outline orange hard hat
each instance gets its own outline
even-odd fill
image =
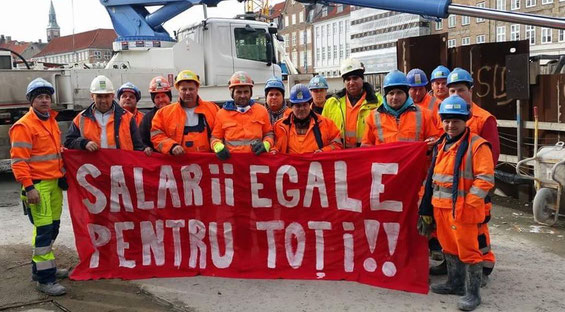
[[[149,87],[149,93],[158,93],[169,92],[171,91],[171,87],[168,80],[165,77],[161,76],[155,76],[151,81]]]
[[[248,86],[252,87],[254,86],[254,82],[251,78],[246,72],[242,71],[236,71],[231,77],[229,81],[229,89],[231,89],[237,86]]]

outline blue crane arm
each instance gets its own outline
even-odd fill
[[[194,5],[205,4],[212,7],[222,0],[100,0],[101,4],[105,6],[109,14],[115,30],[118,35],[117,41],[148,40],[175,41],[164,28],[163,24],[177,15],[188,9]],[[149,6],[163,6],[151,13],[145,8]]]

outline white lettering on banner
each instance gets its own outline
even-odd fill
[[[155,263],[157,266],[161,266],[165,264],[164,241],[164,224],[162,220],[155,220],[155,231],[151,221],[143,221],[140,223],[142,250],[143,265],[152,265],[151,256],[152,251],[155,259]]]
[[[372,175],[372,181],[370,195],[370,206],[371,210],[384,210],[396,212],[402,212],[403,208],[403,204],[402,201],[392,201],[392,200],[380,202],[380,194],[385,192],[385,186],[382,182],[382,176],[385,174],[392,174],[396,175],[398,172],[398,163],[372,163],[371,171]]]
[[[268,174],[270,169],[269,170],[269,166],[257,165],[251,165],[249,170],[250,170],[251,187],[252,207],[255,208],[261,208],[272,207],[272,200],[269,198],[261,198],[258,192],[264,188],[264,184],[258,182],[257,174],[261,173],[262,174]]]
[[[278,203],[285,207],[292,208],[297,206],[299,202],[300,198],[300,191],[297,189],[291,189],[286,191],[286,196],[291,198],[288,201],[285,196],[283,183],[284,181],[284,176],[287,175],[290,183],[298,183],[298,175],[296,170],[294,166],[288,165],[283,165],[277,170],[276,177],[276,188]]]
[[[320,162],[311,162],[309,168],[308,173],[308,177],[306,189],[303,201],[303,207],[310,207],[312,203],[312,200],[314,189],[317,188],[319,193],[320,199],[320,203],[321,207],[327,208],[329,206],[326,187],[324,177],[322,166]]]
[[[274,233],[275,230],[280,230],[284,229],[284,221],[280,220],[276,221],[260,221],[256,223],[257,230],[262,230],[266,231],[268,247],[267,266],[269,268],[276,268],[276,247]]]
[[[135,268],[136,264],[134,260],[127,260],[125,257],[125,250],[129,248],[129,243],[124,241],[123,231],[130,230],[134,229],[134,222],[117,222],[114,224],[116,235],[116,239],[117,245],[116,243],[117,252],[119,260],[119,267]]]
[[[383,227],[387,236],[389,251],[391,257],[394,254],[397,244],[399,234],[400,230],[400,223],[383,223]],[[397,271],[396,267],[393,262],[388,261],[383,264],[382,271],[385,276],[390,277],[395,276]]]
[[[220,205],[221,203],[221,199],[220,182],[219,178],[215,177],[211,177],[211,185],[212,203],[215,205]],[[219,166],[216,164],[209,164],[209,168],[211,175],[219,175]]]
[[[226,222],[223,223],[224,232],[225,250],[223,257],[220,254],[217,231],[217,223],[212,221],[209,225],[209,235],[211,251],[212,261],[215,267],[220,268],[226,268],[230,266],[232,262],[234,254],[233,241],[233,236],[232,227],[230,223]]]
[[[86,180],[86,176],[89,175],[95,178],[101,175],[101,171],[95,166],[91,164],[82,164],[77,171],[76,177],[78,184],[88,191],[91,194],[95,197],[95,201],[93,204],[87,197],[82,200],[83,204],[87,207],[88,211],[93,214],[97,214],[103,211],[107,203],[107,199],[103,192],[99,189],[95,187]]]
[[[187,207],[193,205],[194,200],[194,205],[199,206],[203,206],[203,199],[202,190],[199,184],[201,180],[202,176],[202,171],[200,166],[196,164],[192,164],[190,165],[181,167],[181,174],[183,182],[184,198],[184,203]]]
[[[157,208],[165,208],[166,204],[167,193],[170,193],[173,207],[177,207],[177,208],[181,206],[178,190],[177,184],[173,173],[172,166],[168,165],[161,166],[159,182],[158,191],[158,199]]]
[[[225,191],[226,205],[233,206],[234,206],[234,192],[233,179],[229,178],[225,178],[224,182],[225,186]],[[222,167],[225,175],[233,175],[233,165],[231,164],[224,163]]]
[[[293,222],[288,225],[285,231],[285,244],[286,256],[289,264],[294,270],[300,267],[302,263],[304,255],[306,239],[304,229],[298,222]],[[293,251],[292,242],[294,237],[297,242],[296,247],[296,251]]]
[[[335,187],[337,206],[338,210],[346,210],[356,212],[362,212],[362,204],[361,200],[351,198],[348,196],[347,175],[347,166],[346,162],[342,161],[338,161],[334,163],[335,169],[334,173],[335,175]]]
[[[120,204],[120,197],[122,197],[123,204],[126,212],[133,212],[133,205],[130,194],[125,181],[125,178],[122,166],[111,166],[110,169],[111,191],[110,200],[110,212],[120,212],[121,205]]]
[[[106,227],[101,225],[95,224],[87,224],[87,226],[91,242],[94,248],[94,251],[91,256],[90,261],[89,268],[97,268],[99,265],[99,261],[100,255],[99,251],[97,247],[100,247],[107,244],[111,238],[111,234],[110,230]]]
[[[377,220],[364,220],[365,229],[365,233],[369,247],[370,253],[374,253],[376,246],[377,240],[380,224]],[[377,264],[375,259],[371,257],[364,260],[363,265],[364,269],[369,272],[374,272],[377,268]]]
[[[185,220],[166,220],[165,224],[167,228],[171,228],[173,233],[174,256],[174,266],[178,268],[180,267],[182,260],[182,250],[180,234],[180,229],[185,227]]]
[[[190,268],[196,268],[197,257],[199,260],[199,268],[204,269],[206,268],[206,261],[207,249],[206,245],[203,241],[206,233],[206,229],[204,223],[199,220],[191,219],[190,218],[188,227],[189,231],[190,250],[189,265]]]
[[[331,222],[313,221],[308,221],[308,228],[314,230],[316,239],[316,270],[324,270],[324,235],[323,230],[331,230]]]
[[[354,268],[354,245],[353,234],[349,233],[343,233],[344,251],[344,268],[345,272],[353,272]],[[353,222],[342,222],[342,224],[344,231],[354,231],[355,229]]]
[[[137,198],[137,208],[140,209],[145,210],[149,210],[154,209],[155,206],[154,201],[145,201],[145,196],[143,178],[143,168],[139,167],[135,167],[134,170],[134,180]]]

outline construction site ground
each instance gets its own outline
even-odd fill
[[[36,291],[30,275],[30,263],[32,226],[22,212],[18,185],[9,174],[0,175],[0,273],[0,311],[227,311],[456,311],[458,297],[432,294],[424,295],[378,288],[353,282],[337,281],[271,280],[236,279],[211,277],[167,278],[130,281],[114,280],[80,281],[62,280],[62,284],[67,287],[68,293],[60,297],[49,297]],[[483,302],[477,311],[565,311],[565,265],[565,222],[561,221],[553,227],[540,226],[534,222],[528,203],[494,196],[493,218],[490,223],[493,249],[497,257],[497,264],[487,287],[482,289]],[[59,267],[71,267],[78,262],[68,209],[65,204],[62,220],[61,234],[54,246]],[[430,277],[430,283],[441,281],[446,277]]]

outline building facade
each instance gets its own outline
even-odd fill
[[[350,16],[351,25],[349,33],[351,37],[351,56],[360,60],[365,66],[367,73],[381,73],[388,72],[397,68],[396,43],[398,39],[426,35],[431,33],[429,21],[420,16],[416,15],[375,9],[362,8],[360,9],[352,10]]]
[[[310,73],[314,72],[313,42],[312,38],[313,32],[312,23],[314,16],[316,6],[305,6],[301,3],[294,0],[287,0],[281,14],[281,18],[282,24],[279,24],[281,28],[280,34],[284,37],[284,42],[286,53],[299,72],[304,73]]]
[[[565,54],[565,30],[561,30],[529,25],[525,25],[464,16],[451,15],[446,19],[433,23],[432,32],[437,33],[448,32],[448,47],[453,47],[472,44],[521,40],[525,39],[530,42],[530,55],[545,54]],[[514,12],[519,12],[563,18],[565,14],[565,0],[453,0],[454,3],[471,6]]]
[[[314,67],[316,72],[327,77],[340,77],[339,69],[341,61],[350,56],[350,38],[349,34],[350,24],[350,16],[351,6],[338,4],[334,6],[323,6],[318,14],[316,14],[313,21],[314,37]]]

